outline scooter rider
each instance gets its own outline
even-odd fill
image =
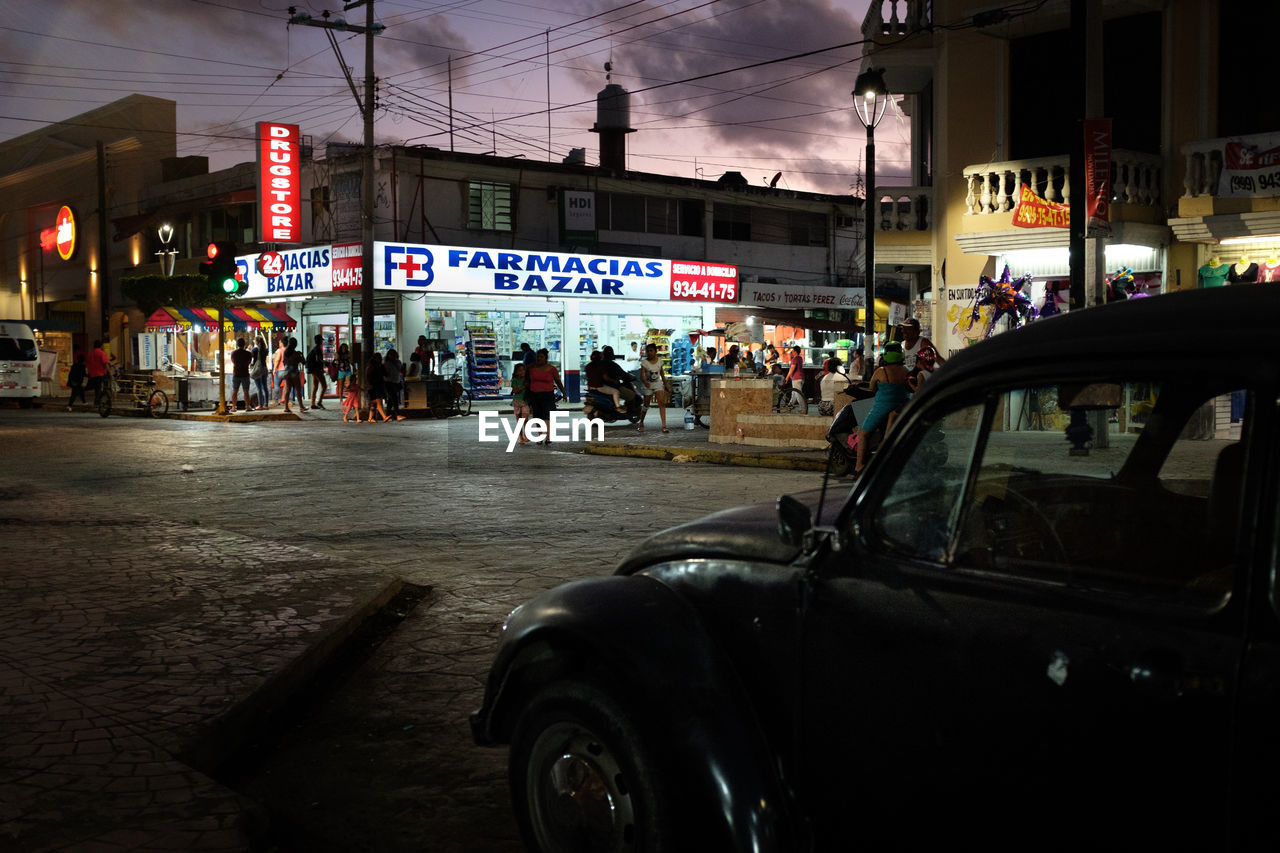
[[[611,398],[614,408],[618,411],[622,411],[621,396],[618,389],[606,383],[606,368],[602,353],[597,350],[593,350],[590,355],[588,364],[584,368],[588,392],[596,392]]]
[[[601,349],[604,366],[604,385],[613,387],[618,391],[628,410],[638,405],[639,397],[634,387],[635,377],[629,374],[616,362],[613,347],[606,345]]]

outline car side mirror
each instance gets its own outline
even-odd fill
[[[802,545],[805,535],[812,527],[812,517],[809,509],[802,503],[790,495],[782,495],[776,504],[779,522],[779,536],[783,541],[796,546]]]

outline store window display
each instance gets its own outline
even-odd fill
[[[1259,267],[1258,276],[1257,281],[1267,283],[1276,282],[1280,282],[1280,253],[1273,252]]]
[[[1230,270],[1228,266],[1222,263],[1218,256],[1212,256],[1208,263],[1199,268],[1199,274],[1202,287],[1206,288],[1224,286]]]
[[[1258,281],[1259,268],[1257,263],[1251,261],[1247,255],[1243,255],[1235,264],[1231,265],[1227,280],[1230,284],[1249,283],[1254,283]]]

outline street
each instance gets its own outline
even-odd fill
[[[0,682],[0,694],[23,699],[0,710],[0,756],[11,768],[0,772],[0,846],[16,841],[16,850],[114,849],[74,823],[87,807],[58,799],[58,770],[37,764],[58,733],[32,723],[52,692],[84,709],[75,691],[94,674],[45,672],[46,656],[63,669],[81,664],[88,645],[108,637],[114,650],[131,638],[155,640],[165,663],[146,668],[130,658],[128,679],[110,675],[122,695],[75,715],[87,718],[129,705],[131,747],[187,756],[239,793],[239,814],[219,818],[221,849],[237,849],[229,828],[244,829],[282,850],[518,851],[505,780],[505,753],[472,746],[466,717],[477,705],[503,617],[520,602],[566,579],[607,572],[643,535],[719,509],[818,486],[821,476],[813,472],[692,464],[586,455],[567,445],[517,448],[477,441],[478,418],[344,425],[336,411],[314,412],[299,422],[213,423],[0,408],[5,464],[5,604],[0,604],[0,658],[11,673]],[[288,707],[280,731],[266,730],[247,755],[208,757],[200,742],[223,708],[205,700],[221,693],[229,705],[271,680],[270,667],[307,646],[307,631],[321,632],[345,591],[377,587],[400,577],[422,600],[331,687]],[[230,807],[200,779],[198,787],[213,809],[223,816]],[[193,697],[178,719],[168,706],[174,692]],[[185,650],[180,667],[170,663],[176,637],[179,631]],[[78,637],[63,648],[60,636],[74,620]],[[33,725],[51,743],[30,748]],[[89,799],[115,790],[84,784]],[[252,646],[240,635],[252,617]],[[289,599],[306,593],[306,607]]]

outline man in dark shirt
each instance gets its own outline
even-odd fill
[[[243,388],[246,413],[252,409],[250,398],[250,369],[253,359],[253,354],[248,350],[245,338],[241,337],[236,340],[236,349],[232,352],[230,357],[232,364],[232,389],[230,401],[230,411],[233,413],[237,411],[236,399],[239,391]]]
[[[327,389],[327,382],[325,374],[324,341],[322,334],[315,334],[314,339],[314,347],[308,352],[305,362],[311,385],[311,408],[323,409],[322,399]]]

